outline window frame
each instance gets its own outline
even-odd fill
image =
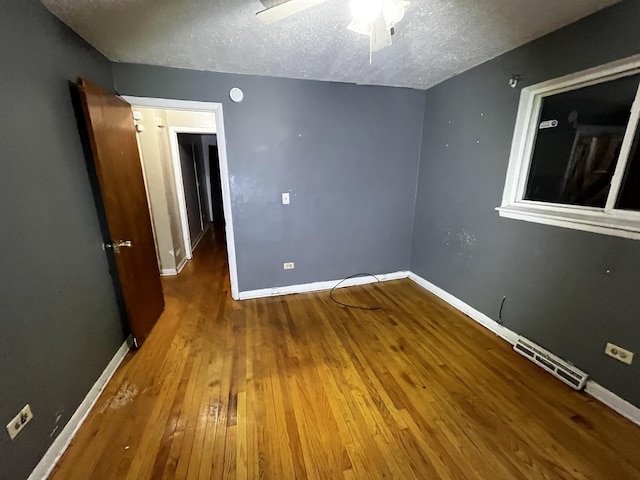
[[[640,74],[640,55],[636,55],[624,59],[526,87],[521,92],[501,205],[495,209],[503,217],[640,240],[640,211],[621,210],[616,207],[637,128],[640,122],[640,80],[629,117],[616,167],[612,179],[606,203],[604,208],[544,202],[524,199],[537,133],[539,126],[543,99],[550,96],[632,75]]]

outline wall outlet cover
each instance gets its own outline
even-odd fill
[[[605,353],[613,358],[622,362],[631,366],[632,362],[634,353],[624,349],[616,345],[611,343],[607,343],[605,349]]]
[[[31,420],[33,416],[29,403],[7,424],[6,428],[12,441],[18,435]]]
[[[286,262],[283,264],[283,268],[286,270],[290,269],[294,269],[295,267],[295,266],[294,262]]]

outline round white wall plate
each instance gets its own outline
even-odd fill
[[[231,100],[237,103],[242,101],[244,96],[243,92],[240,88],[236,87],[235,87],[230,90],[229,97],[230,95]]]

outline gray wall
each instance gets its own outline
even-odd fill
[[[101,248],[101,235],[67,82],[83,75],[108,87],[113,86],[109,63],[51,15],[35,0],[4,0],[0,9],[0,112],[0,157],[3,163],[0,178],[0,246],[3,252],[0,273],[0,480],[18,480],[26,478],[53,440],[50,436],[57,412],[62,413],[61,430],[125,338],[104,253]],[[32,408],[35,418],[12,443],[3,426],[28,402]]]
[[[504,308],[505,326],[532,339],[585,370],[598,382],[640,407],[640,362],[627,366],[603,355],[607,340],[640,354],[640,297],[638,293],[640,264],[640,242],[503,218],[493,209],[500,204],[521,87],[594,66],[640,52],[637,21],[640,17],[640,2],[630,1],[608,9],[451,79],[427,91],[422,152],[410,269],[496,320],[502,295],[508,298]],[[512,73],[522,74],[523,81],[515,90],[506,85]]]
[[[113,64],[116,91],[128,95],[219,102],[223,103],[229,165],[240,291],[341,278],[359,272],[383,273],[408,269],[424,102],[424,91],[225,74],[127,64]],[[228,92],[235,85],[245,92],[244,102],[236,104],[229,101]],[[291,205],[281,206],[281,192],[291,191]],[[283,270],[283,262],[295,261],[295,270]]]

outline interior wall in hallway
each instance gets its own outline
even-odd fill
[[[205,185],[203,181],[204,175],[204,159],[201,139],[198,135],[182,134],[178,134],[178,144],[180,159],[182,182],[184,194],[191,248],[194,248],[204,231],[206,224],[206,213],[205,213],[202,192]]]
[[[170,138],[174,133],[170,130],[175,127],[179,130],[199,129],[215,132],[215,115],[211,112],[202,112],[141,107],[134,105],[132,109],[138,113],[140,118],[136,123],[142,127],[142,131],[138,133],[142,162],[145,174],[158,255],[160,260],[161,270],[165,275],[173,275],[186,263],[186,253],[179,202],[180,193],[176,186],[176,162],[174,162]],[[203,156],[202,147],[197,144],[198,155]],[[206,181],[201,177],[200,182]]]

